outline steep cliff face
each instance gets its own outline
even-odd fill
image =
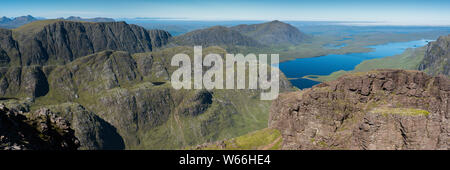
[[[40,66],[28,66],[24,67],[18,67],[0,68],[0,96],[7,97],[24,97],[26,96],[31,97],[35,97],[44,96],[49,90],[49,85],[45,74]]]
[[[269,121],[269,126],[281,131],[283,138],[283,149],[450,149],[449,133],[450,129],[449,119],[450,115],[450,80],[444,76],[432,77],[422,72],[416,71],[392,70],[377,70],[364,73],[357,73],[344,76],[334,81],[323,83],[306,90],[284,94],[272,103]]]
[[[70,123],[54,114],[47,109],[40,109],[32,113],[24,113],[20,111],[11,110],[0,104],[0,150],[76,150],[79,146],[79,140],[75,137],[74,132],[70,127]]]
[[[446,36],[443,36],[439,37],[436,41],[432,42],[429,43],[426,50],[424,58],[420,64],[418,69],[426,72],[433,75],[443,74],[449,76],[450,76],[450,35]]]
[[[0,67],[6,67],[10,65],[10,64],[14,64],[19,65],[20,63],[20,58],[16,58],[20,55],[19,48],[17,43],[14,39],[11,30],[3,29],[0,28]],[[12,62],[10,62],[14,60],[16,61]]]
[[[8,55],[10,60],[23,66],[32,65],[64,64],[83,56],[106,50],[118,50],[127,51],[131,53],[144,52],[148,52],[165,44],[171,36],[168,32],[160,30],[154,30],[148,31],[141,27],[134,25],[129,25],[124,22],[104,22],[100,23],[84,22],[78,22],[55,20],[44,20],[31,23],[13,30],[13,37],[17,42],[20,54],[12,54]]]

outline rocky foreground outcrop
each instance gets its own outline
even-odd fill
[[[337,80],[320,84],[305,90],[283,94],[272,104],[269,121],[269,127],[280,130],[283,138],[282,149],[431,149],[450,149],[450,126],[449,121],[450,113],[450,80],[444,76],[433,77],[419,71],[391,70],[377,70],[364,73],[350,74],[342,77]]]
[[[11,110],[0,104],[0,150],[76,150],[80,145],[78,140],[74,134],[74,130],[70,128],[70,123],[62,118],[54,114],[47,109],[43,108],[31,113],[25,113],[21,111]]]

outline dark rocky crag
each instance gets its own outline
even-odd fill
[[[80,145],[79,149],[84,150],[91,150],[95,149],[112,150],[125,149],[125,145],[123,140],[121,136],[117,133],[117,129],[94,113],[85,108],[81,104],[68,102],[60,104],[48,106],[48,107],[52,112],[70,122],[71,128],[75,131],[75,135],[78,139],[80,141]]]
[[[334,81],[323,83],[302,91],[283,94],[272,104],[268,126],[282,131],[283,141],[282,149],[421,149],[450,149],[450,126],[449,122],[450,114],[450,80],[444,76],[433,77],[419,71],[389,70],[378,70],[365,73],[358,73],[346,75]]]
[[[20,65],[20,58],[17,57],[21,55],[20,54],[19,47],[17,42],[13,37],[12,31],[5,29],[1,29],[0,27],[0,67],[3,67],[11,65]],[[11,61],[14,60],[13,62]]]
[[[74,130],[70,128],[70,124],[69,122],[54,114],[47,109],[44,108],[32,113],[26,113],[19,111],[9,109],[2,105],[0,105],[0,150],[76,150],[80,145],[78,140],[74,134]]]
[[[450,76],[450,35],[446,36],[443,36],[439,37],[436,41],[428,43],[424,58],[417,69],[422,70],[430,74],[434,75],[443,74],[449,76]]]

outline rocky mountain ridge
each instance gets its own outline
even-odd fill
[[[106,50],[121,50],[133,53],[144,52],[148,52],[165,45],[171,36],[168,32],[160,30],[146,30],[140,26],[126,24],[125,22],[103,22],[99,23],[85,22],[79,22],[55,20],[41,20],[25,25],[13,30],[0,29],[0,57],[2,66],[17,66],[40,65],[64,64],[74,60],[79,57]]]

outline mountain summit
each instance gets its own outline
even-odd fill
[[[252,38],[263,44],[267,45],[280,44],[298,44],[308,38],[309,36],[301,32],[301,31],[289,24],[277,20],[269,22],[260,24],[246,25],[240,25],[231,27],[232,30],[236,30],[242,34]]]
[[[197,30],[175,37],[175,43],[181,45],[193,45],[212,46],[216,45],[221,46],[261,46],[257,41],[253,39],[243,35],[237,31],[231,29],[223,26],[215,26],[210,28]]]
[[[173,38],[175,43],[181,45],[195,45],[212,46],[216,45],[221,46],[237,46],[256,47],[276,45],[295,45],[309,38],[309,36],[301,32],[296,28],[291,25],[276,20],[274,21],[260,24],[246,25],[240,25],[232,27],[217,26],[205,29],[196,30]]]

